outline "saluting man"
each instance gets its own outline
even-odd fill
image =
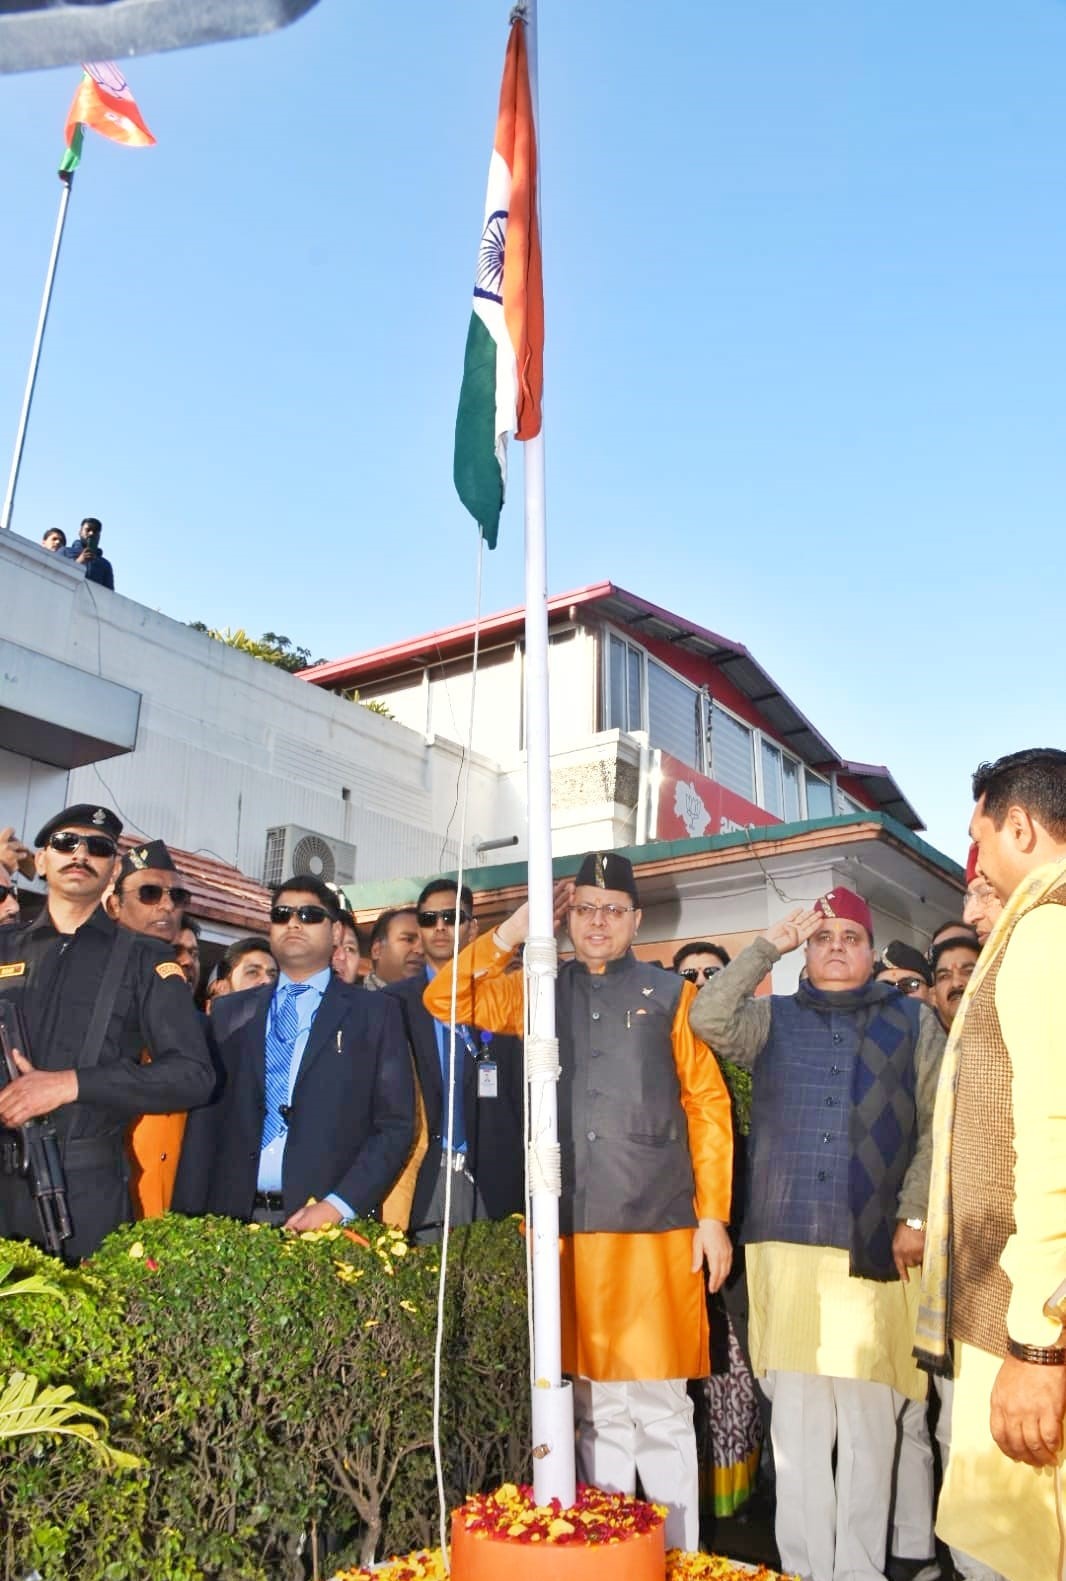
[[[64,1164],[73,1234],[63,1245],[64,1256],[73,1262],[93,1252],[107,1233],[132,1217],[124,1139],[129,1121],[138,1115],[188,1109],[208,1101],[215,1077],[200,1022],[182,974],[166,945],[117,926],[100,904],[114,874],[121,823],[111,810],[80,803],[51,818],[36,835],[36,871],[48,883],[48,903],[34,922],[0,930],[0,994],[19,1000],[31,1049],[19,1053],[19,1078],[0,1089],[0,1140],[13,1141],[3,1130],[48,1115],[54,1120]],[[40,1241],[40,1230],[27,1181],[20,1176],[0,1174],[0,1236]],[[151,1063],[140,1062],[147,1048]]]
[[[560,1224],[567,1235],[562,1257],[563,1369],[574,1376],[578,1466],[582,1479],[605,1489],[633,1493],[638,1472],[646,1496],[667,1506],[666,1544],[692,1550],[698,1545],[699,1488],[693,1414],[685,1380],[707,1373],[709,1339],[701,1268],[706,1261],[709,1289],[718,1290],[729,1273],[732,1251],[728,1230],[732,1167],[730,1102],[716,1059],[689,1029],[688,1012],[697,990],[677,974],[637,960],[631,947],[641,919],[636,881],[628,858],[611,852],[586,855],[574,883],[557,893],[557,916],[566,908],[576,958],[559,967],[557,1021],[560,1048],[559,1121],[563,1176]],[[491,935],[477,939],[460,954],[456,1016],[497,1032],[523,1033],[523,976],[506,974],[514,949],[527,937],[528,911],[523,905]],[[445,962],[423,995],[430,1015],[449,1021],[452,967]]]

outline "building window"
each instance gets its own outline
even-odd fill
[[[836,812],[841,815],[853,815],[866,813],[868,809],[864,807],[849,795],[838,787],[836,794]]]
[[[754,804],[755,788],[754,731],[712,700],[709,709],[710,778]]]
[[[768,811],[788,823],[799,821],[803,815],[801,800],[800,764],[762,735],[760,760],[762,780],[760,804]]]
[[[806,769],[805,773],[806,815],[808,819],[828,818],[834,815],[832,788],[828,781]]]
[[[698,770],[702,768],[702,693],[650,657],[647,661],[648,733],[650,746],[664,750],[685,764]]]
[[[608,669],[607,704],[605,728],[619,730],[627,733],[643,730],[642,670],[644,653],[611,633],[608,640]]]

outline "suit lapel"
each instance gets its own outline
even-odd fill
[[[336,1045],[336,1039],[348,1007],[344,986],[335,978],[330,981],[311,1026],[294,1088],[294,1096],[314,1062],[331,1044]]]

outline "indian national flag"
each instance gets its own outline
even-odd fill
[[[456,426],[454,479],[460,498],[478,524],[489,548],[495,548],[506,479],[506,446],[509,433],[524,441],[540,433],[543,377],[543,294],[536,194],[536,144],[524,23],[517,16],[512,24],[505,61],[494,148],[491,161]]]
[[[84,75],[71,103],[65,130],[67,149],[59,168],[60,175],[73,172],[80,163],[84,125],[110,139],[129,146],[152,146],[156,140],[147,127],[122,73],[113,62],[85,63]]]

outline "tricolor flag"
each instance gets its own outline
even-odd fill
[[[113,62],[85,63],[83,78],[73,98],[67,118],[65,133],[67,148],[59,168],[60,175],[72,173],[80,163],[84,126],[88,126],[109,139],[130,146],[152,146],[156,140],[147,127],[122,73]]]
[[[460,499],[478,523],[488,547],[495,548],[506,479],[506,446],[509,433],[524,441],[540,433],[543,377],[543,294],[536,192],[536,143],[524,23],[518,16],[512,23],[505,61],[494,148],[491,161],[456,425],[454,479]]]

